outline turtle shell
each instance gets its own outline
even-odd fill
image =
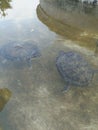
[[[94,70],[93,72],[92,68],[85,58],[79,54],[80,53],[69,51],[71,52],[60,52],[60,53],[56,60],[56,65],[59,72],[66,82],[68,84],[78,86],[87,86],[91,81],[93,77],[94,73]]]
[[[16,43],[8,43],[4,45],[3,45],[0,50],[0,55],[4,57],[4,58],[8,60],[19,61],[23,61],[28,60],[32,58],[40,56],[40,53],[38,48],[35,44],[29,43],[22,43],[24,44]]]

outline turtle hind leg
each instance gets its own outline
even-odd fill
[[[68,91],[70,88],[69,84],[67,84],[63,87],[65,88],[62,90],[63,93],[68,92]]]

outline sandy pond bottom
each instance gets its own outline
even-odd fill
[[[72,43],[66,40],[67,41],[55,41],[55,43],[45,48],[47,49],[42,50],[42,56],[32,61],[32,69],[31,69],[27,66],[16,67],[15,63],[10,62],[3,64],[5,65],[0,64],[0,81],[1,87],[5,87],[11,90],[12,92],[12,96],[10,100],[7,104],[3,111],[0,114],[1,114],[0,123],[1,128],[0,130],[97,130],[98,128],[98,83],[97,78],[98,80],[98,74],[95,74],[95,75],[92,82],[89,87],[82,88],[78,87],[73,87],[66,93],[62,93],[61,91],[64,87],[65,83],[58,73],[55,65],[55,61],[59,51],[60,50],[68,51],[71,50],[77,51],[76,50],[82,54],[83,51],[83,55],[88,59],[94,68],[98,65],[98,57],[94,56],[93,52],[77,45],[71,45]],[[69,42],[69,44],[65,44],[67,43]]]

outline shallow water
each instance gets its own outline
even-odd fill
[[[0,33],[1,37],[0,42],[0,47],[5,44],[9,42],[9,44],[13,42],[21,43],[25,42],[35,43],[39,48],[41,52],[41,56],[34,59],[32,59],[32,69],[25,62],[25,64],[9,61],[1,57],[0,68],[0,88],[7,88],[13,93],[9,101],[6,105],[2,112],[0,112],[0,130],[62,130],[97,130],[98,126],[98,73],[95,74],[93,79],[89,87],[79,88],[81,87],[71,87],[67,93],[63,93],[62,90],[66,84],[59,74],[56,68],[55,64],[56,58],[60,50],[69,51],[73,51],[78,52],[85,57],[94,69],[98,69],[98,51],[95,43],[96,41],[95,35],[90,31],[90,35],[86,33],[86,30],[76,29],[71,25],[64,25],[46,15],[43,16],[38,8],[39,2],[38,0],[31,0],[27,1],[25,0],[22,2],[19,0],[15,0],[10,3],[12,8],[12,9],[5,10],[7,14],[4,18],[3,15],[0,20]],[[66,31],[63,30],[65,26]],[[97,37],[98,33],[96,32],[96,37]],[[89,37],[86,36],[89,35]]]

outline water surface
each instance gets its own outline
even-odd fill
[[[74,33],[76,28],[71,25],[64,25],[55,20],[48,15],[46,16],[47,12],[43,17],[43,14],[39,8],[39,4],[40,4],[38,0],[30,0],[26,1],[14,0],[13,2],[9,1],[10,9],[6,8],[4,16],[3,13],[0,20],[0,33],[1,37],[0,42],[0,47],[7,43],[17,42],[18,43],[28,42],[29,43],[35,43],[39,48],[41,52],[41,56],[32,60],[32,69],[26,64],[18,64],[17,62],[7,61],[1,57],[0,68],[0,88],[7,88],[12,91],[12,96],[9,101],[6,105],[2,112],[0,112],[0,128],[3,130],[66,130],[97,130],[98,126],[98,74],[96,73],[91,84],[87,87],[83,88],[73,86],[66,94],[61,92],[65,85],[66,84],[59,74],[56,68],[55,63],[57,55],[60,50],[69,51],[74,51],[78,52],[85,57],[94,69],[98,69],[98,61],[97,48],[95,43],[98,35],[96,31],[96,37],[89,34],[89,38],[80,38],[87,36],[86,30],[76,30],[76,33]],[[65,33],[62,31],[66,29]]]

